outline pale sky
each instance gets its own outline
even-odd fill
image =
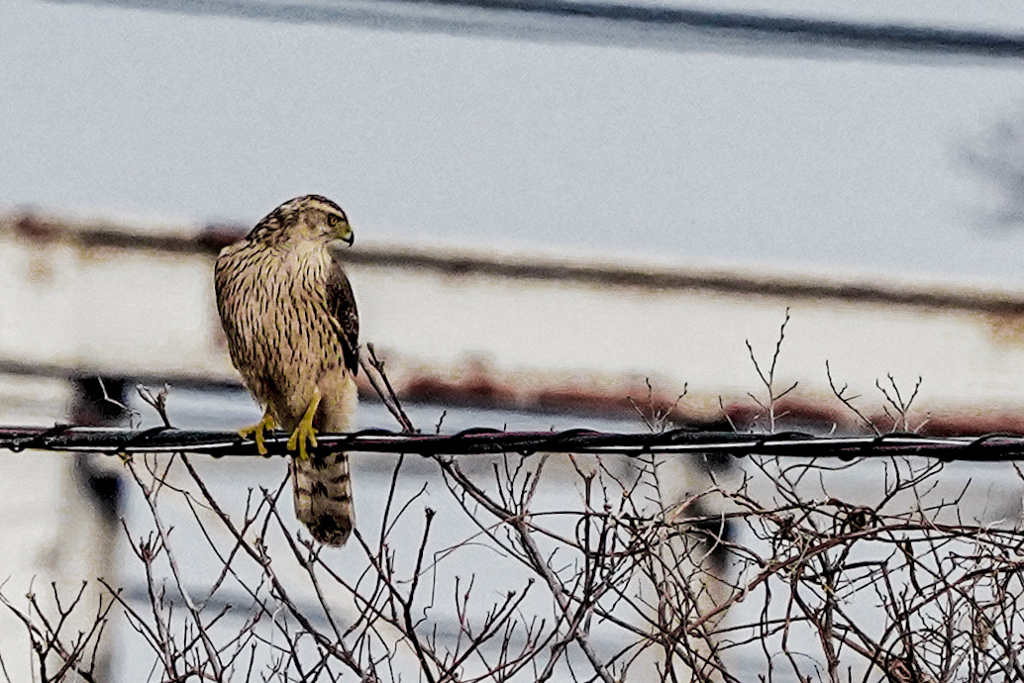
[[[1024,109],[1024,61],[862,59],[842,61],[531,42],[164,13],[100,5],[11,0],[0,7],[0,206],[31,204],[62,212],[144,215],[166,219],[254,221],[291,195],[325,193],[346,207],[360,237],[471,244],[500,244],[653,256],[695,264],[752,263],[812,270],[994,279],[1024,285],[1024,235],[991,233],[979,228],[993,197],[957,159],[958,146]],[[972,3],[970,18],[954,3],[861,4],[859,13],[831,14],[824,3],[701,2],[692,6],[752,9],[773,5],[791,14],[976,28],[1024,29],[1024,11],[1007,2]]]

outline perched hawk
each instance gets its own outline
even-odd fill
[[[336,257],[336,250],[353,243],[353,233],[343,209],[320,195],[308,195],[285,202],[260,221],[244,239],[223,249],[215,265],[215,283],[218,307],[233,362],[256,400],[265,407],[264,417],[258,424],[240,431],[243,436],[253,436],[261,453],[265,453],[264,432],[278,426],[292,433],[287,448],[298,451],[291,464],[296,516],[319,542],[332,545],[344,545],[354,526],[348,459],[344,452],[310,455],[306,447],[316,445],[316,433],[351,430],[357,399],[354,380],[358,366],[358,315],[350,284]]]

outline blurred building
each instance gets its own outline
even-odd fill
[[[846,385],[861,413],[886,425],[887,400],[875,383],[907,402],[923,377],[908,414],[909,426],[944,435],[1024,429],[1018,410],[1024,401],[1024,292],[954,282],[897,280],[777,271],[719,270],[568,254],[482,251],[359,240],[346,256],[362,319],[362,340],[377,347],[400,394],[420,409],[427,429],[444,408],[457,408],[442,428],[460,430],[485,417],[492,427],[593,426],[598,423],[637,429],[636,405],[674,406],[670,417],[679,424],[764,429],[765,417],[752,396],[764,402],[767,390],[757,370],[767,375],[778,347],[773,383],[776,394],[796,383],[777,407],[778,428],[851,431],[864,429],[858,417],[834,395]],[[170,413],[180,427],[235,428],[254,421],[259,410],[244,398],[226,352],[213,300],[212,267],[217,250],[246,232],[234,226],[143,225],[33,213],[0,216],[0,424],[12,425],[125,423],[136,381],[185,393]],[[50,582],[71,591],[82,579],[119,573],[119,468],[114,460],[31,453],[0,457],[4,503],[0,508],[0,575],[5,595],[42,594]],[[218,463],[208,465],[213,479],[234,488],[283,476],[283,463]],[[996,489],[980,514],[989,521],[1019,516],[1020,495]],[[0,651],[28,654],[26,636],[10,614],[0,614]],[[391,427],[364,386],[369,403],[362,416],[365,426]],[[356,459],[355,477],[373,478],[374,462]]]
[[[968,433],[1024,428],[1016,414],[1024,399],[1024,290],[965,282],[748,269],[721,270],[603,256],[465,249],[360,241],[345,257],[360,307],[362,338],[385,356],[395,385],[410,399],[510,409],[621,415],[633,411],[629,399],[646,399],[649,381],[656,398],[671,402],[686,389],[673,418],[688,424],[748,424],[764,391],[754,360],[767,372],[785,322],[774,378],[776,392],[797,383],[782,402],[793,423],[843,431],[864,427],[836,397],[832,387],[861,395],[855,403],[867,416],[881,415],[887,403],[876,382],[909,398],[919,378],[923,381],[911,407],[929,433]],[[0,372],[47,378],[118,377],[176,386],[238,387],[238,378],[227,356],[213,298],[212,264],[218,250],[247,230],[229,226],[146,226],[60,218],[38,214],[9,214],[0,218],[0,285],[5,296],[0,311]]]

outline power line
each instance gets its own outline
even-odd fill
[[[1017,60],[1024,58],[1024,35],[989,31],[962,30],[888,23],[851,22],[758,14],[568,0],[86,0],[92,4],[108,4],[191,14],[212,14],[281,21],[326,24],[349,24],[377,29],[458,34],[477,34],[533,40],[549,40],[601,45],[618,45],[684,51],[741,51],[813,57],[852,58],[859,53],[937,55]],[[52,0],[76,3],[83,0]]]
[[[869,437],[820,437],[800,432],[761,434],[676,429],[660,433],[616,433],[579,429],[556,432],[507,432],[489,429],[473,429],[450,435],[407,434],[375,429],[345,434],[322,434],[317,437],[319,449],[426,455],[476,455],[514,453],[527,455],[544,452],[599,455],[618,454],[635,457],[654,453],[667,454],[716,453],[736,456],[759,455],[793,457],[834,457],[843,458],[921,456],[947,461],[1001,461],[1024,460],[1024,436],[995,434],[978,437],[932,437],[900,433]],[[29,449],[114,454],[187,452],[215,456],[258,456],[254,442],[241,439],[236,432],[184,430],[161,428],[144,430],[59,426],[48,428],[0,427],[0,449],[18,452]],[[276,432],[265,441],[270,455],[286,455],[287,433]]]

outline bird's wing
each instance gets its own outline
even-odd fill
[[[332,261],[328,275],[326,286],[327,305],[336,321],[338,333],[342,343],[345,367],[354,375],[358,372],[358,341],[359,323],[356,303],[350,283],[342,267],[336,249],[329,249]]]

